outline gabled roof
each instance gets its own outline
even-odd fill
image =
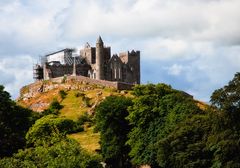
[[[119,58],[117,54],[115,54],[109,59],[108,63],[109,61],[109,63],[114,61],[114,62],[118,61],[117,62],[123,63],[120,58]]]
[[[75,57],[75,64],[84,64],[85,59],[81,57]],[[74,62],[74,57],[67,57],[66,60],[65,59],[67,65],[72,65]]]
[[[59,53],[65,51],[74,51],[74,49],[67,48],[60,50],[46,55],[45,56],[47,57],[51,55],[53,55],[57,53]]]

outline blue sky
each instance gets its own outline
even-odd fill
[[[60,0],[0,0],[0,81],[11,94],[13,98],[17,97],[21,87],[32,82],[32,65],[37,62],[39,57],[49,52],[68,47],[75,47],[80,48],[87,42],[94,46],[98,35],[101,35],[106,45],[112,46],[112,53],[135,49],[141,51],[141,83],[166,83],[171,85],[177,89],[183,90],[191,94],[197,99],[208,102],[212,92],[226,84],[240,68],[240,0],[120,0]]]

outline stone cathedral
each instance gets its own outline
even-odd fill
[[[34,80],[47,80],[53,78],[70,75],[77,76],[83,76],[98,80],[116,81],[123,82],[131,84],[140,84],[140,51],[129,51],[111,55],[111,47],[106,47],[101,37],[99,36],[96,43],[96,47],[90,46],[88,42],[83,49],[81,49],[79,53],[74,53],[74,49],[67,48],[44,56],[41,64],[36,64],[34,67]]]

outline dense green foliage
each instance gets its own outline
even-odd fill
[[[0,157],[6,156],[10,156],[12,153],[16,152],[19,148],[23,148],[25,144],[25,138],[24,138],[26,133],[31,126],[38,117],[38,115],[33,113],[29,110],[16,105],[10,98],[10,94],[5,91],[4,92],[4,87],[0,85]]]
[[[236,73],[233,79],[224,87],[217,90],[212,94],[211,99],[212,104],[217,108],[215,111],[213,130],[212,134],[209,138],[208,145],[213,153],[213,165],[216,167],[240,167],[240,154],[239,156],[240,150],[240,121],[239,123],[240,115],[240,73]]]
[[[211,103],[221,112],[220,115],[224,115],[225,117],[224,121],[222,124],[226,127],[228,127],[232,129],[239,130],[240,126],[240,121],[239,123],[240,115],[240,73],[236,73],[233,79],[227,85],[222,88],[218,89],[219,90],[214,91],[211,97]]]
[[[134,88],[133,93],[136,97],[133,101],[134,102],[133,106],[129,108],[130,115],[127,117],[130,123],[133,128],[129,134],[129,139],[127,143],[131,146],[131,150],[130,154],[133,163],[138,165],[145,164],[151,165],[153,167],[159,167],[156,161],[157,151],[156,144],[158,140],[166,137],[176,126],[180,122],[187,118],[187,116],[199,113],[201,111],[195,104],[191,96],[179,91],[173,89],[169,86],[164,84],[158,84],[156,85],[150,84],[146,85],[141,85]]]
[[[163,84],[155,84],[139,85],[135,86],[132,92],[133,98],[128,98],[121,96],[112,96],[108,97],[97,106],[94,120],[87,114],[83,115],[75,122],[71,120],[57,116],[58,112],[62,107],[58,101],[54,100],[41,118],[33,124],[36,119],[30,111],[20,107],[10,100],[9,94],[0,86],[0,157],[8,156],[17,151],[18,148],[24,148],[10,157],[5,157],[0,160],[0,167],[6,168],[11,167],[77,167],[84,168],[101,167],[99,158],[87,153],[80,147],[78,143],[70,139],[65,136],[69,133],[81,131],[85,123],[92,124],[96,124],[96,130],[100,131],[101,156],[108,167],[117,168],[123,168],[147,164],[155,168],[196,168],[223,168],[240,167],[240,73],[237,73],[233,79],[225,86],[213,92],[211,99],[212,106],[205,105],[201,110],[190,95],[185,93],[171,88],[171,86]],[[85,104],[90,106],[89,99],[85,99]],[[85,94],[80,94],[75,96],[85,97]],[[24,146],[26,141],[28,145]],[[63,95],[64,98],[64,93],[58,93]]]
[[[88,154],[80,148],[79,144],[73,140],[67,138],[66,135],[71,132],[74,128],[75,123],[71,120],[63,118],[53,115],[47,115],[36,121],[36,122],[29,130],[26,136],[27,142],[29,147],[19,153],[15,154],[13,158],[9,158],[0,162],[0,166],[2,163],[3,165],[7,163],[7,167],[15,166],[17,165],[21,167],[29,166],[32,167],[54,167],[58,168],[60,167],[64,168],[66,167],[70,168],[74,167],[81,168],[101,167],[100,161],[96,156],[92,156]],[[7,161],[12,160],[12,164]]]
[[[24,150],[20,151],[11,158],[5,158],[0,161],[0,167],[3,168],[17,167],[22,168],[28,167],[35,168],[43,168],[47,167],[56,168],[74,168],[72,167],[79,168],[101,168],[100,162],[98,157],[89,155],[80,148],[78,143],[73,140],[67,138],[63,136],[57,135],[57,133],[53,138],[55,143],[48,145],[45,144],[44,146],[40,145],[35,147],[27,148]]]
[[[27,142],[28,144],[32,144],[35,146],[52,144],[55,143],[56,139],[58,142],[58,137],[60,136],[64,136],[72,131],[74,127],[74,121],[70,120],[71,119],[60,118],[54,115],[47,115],[36,121],[36,123],[31,127],[26,135]]]
[[[18,106],[10,98],[9,93],[5,92],[2,86],[0,86],[0,132],[1,130],[0,139],[0,157],[1,155],[0,164],[0,168],[10,168],[17,167],[21,168],[30,167],[36,167],[43,168],[47,167],[56,168],[90,168],[94,167],[98,168],[102,167],[100,163],[99,157],[91,155],[84,151],[77,142],[65,136],[69,133],[79,131],[76,129],[83,129],[80,125],[72,120],[58,117],[57,115],[47,115],[40,118],[40,115]],[[52,111],[61,109],[61,105],[57,101],[53,101],[49,108]],[[19,148],[23,148],[16,153],[15,153]],[[12,157],[4,157],[13,155]]]
[[[78,123],[76,124],[82,125],[86,122],[88,122],[92,123],[93,121],[93,117],[91,117],[88,113],[84,113],[84,114],[80,116],[76,122]]]
[[[128,153],[130,150],[129,146],[125,144],[127,140],[127,135],[130,130],[129,122],[124,118],[129,115],[127,109],[132,103],[130,98],[114,96],[111,96],[106,98],[103,102],[102,101],[96,110],[96,122],[97,126],[101,133],[100,138],[101,152],[104,159],[108,166],[109,167],[117,168],[126,167],[124,168],[130,167]]]
[[[195,115],[187,119],[183,122],[178,125],[167,137],[159,140],[157,147],[157,158],[158,164],[162,167],[166,168],[173,167],[181,167],[204,168],[211,167],[211,160],[212,152],[208,149],[206,144],[209,133],[211,129],[210,118],[203,114]]]
[[[51,114],[58,115],[59,113],[59,109],[60,111],[63,107],[59,102],[57,99],[53,99],[53,100],[47,109],[42,112],[43,115],[47,115]]]
[[[64,90],[61,90],[60,89],[59,94],[62,100],[66,98],[67,94]]]
[[[214,92],[211,97],[211,101],[214,107],[209,109],[204,113],[191,116],[181,123],[165,138],[158,141],[158,151],[157,158],[158,164],[162,167],[198,167],[203,168],[210,167],[215,168],[228,167],[226,168],[235,167],[240,167],[240,129],[239,125],[240,101],[240,75],[238,72],[232,81],[227,85],[215,91]]]

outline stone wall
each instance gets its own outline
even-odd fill
[[[20,98],[25,99],[27,99],[35,96],[39,93],[44,92],[48,92],[46,91],[52,90],[56,88],[68,89],[69,90],[73,89],[74,90],[79,89],[77,86],[78,83],[82,84],[97,85],[110,88],[114,88],[118,90],[131,90],[134,85],[122,82],[114,82],[103,80],[99,80],[93,79],[83,76],[68,76],[64,77],[60,77],[51,79],[48,81],[38,81],[36,82],[23,87],[20,91]],[[76,83],[76,85],[75,85],[71,83]]]
[[[45,71],[49,70],[48,71],[50,72],[49,77],[52,78],[61,77],[65,75],[69,75],[73,74],[73,65],[50,65],[46,64],[45,66],[46,70]],[[88,75],[88,71],[90,68],[91,67],[87,64],[77,64],[76,67],[76,74],[78,75],[82,75],[86,76]]]
[[[132,84],[130,84],[122,82],[115,82],[117,83],[117,87],[115,87],[119,90],[131,90],[132,89],[134,85]]]
[[[114,81],[115,82],[111,81],[101,80],[92,79],[87,77],[81,76],[68,76],[67,79],[67,81],[71,80],[75,80],[79,82],[84,82],[90,84],[95,84],[107,87],[119,89],[117,90],[131,90],[134,85],[122,82]],[[54,79],[57,80],[59,79]]]

